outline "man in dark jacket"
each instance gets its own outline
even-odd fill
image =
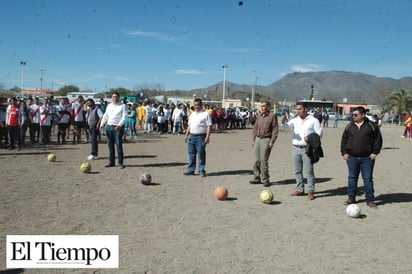
[[[103,117],[103,113],[101,109],[96,105],[93,99],[88,99],[86,102],[88,108],[87,111],[86,117],[87,125],[89,129],[90,133],[91,153],[88,157],[88,160],[97,160],[98,158],[98,141],[99,129],[102,117]]]
[[[347,163],[349,173],[348,180],[348,198],[345,202],[345,205],[356,203],[357,185],[360,172],[363,178],[366,201],[368,206],[372,208],[377,208],[374,202],[374,194],[373,171],[376,157],[379,154],[382,147],[382,138],[380,130],[378,126],[367,118],[365,108],[361,107],[356,107],[353,112],[353,121],[345,127],[341,140],[341,153],[344,159]]]

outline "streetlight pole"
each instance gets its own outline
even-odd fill
[[[226,65],[225,63],[222,67],[224,71],[223,85],[222,100],[222,108],[225,108],[225,94],[226,86],[225,88],[226,82],[226,70],[228,67],[227,63]]]
[[[41,71],[40,84],[40,91],[42,95],[43,92],[42,88],[43,76],[43,69],[39,70]]]
[[[253,74],[253,78],[252,89],[251,108],[254,109],[255,107],[255,94],[256,78],[256,72],[254,69]]]
[[[20,62],[21,68],[21,95],[23,99],[24,93],[24,66],[27,64],[26,61],[22,61]]]

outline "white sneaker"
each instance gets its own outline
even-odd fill
[[[93,155],[89,155],[87,158],[89,159],[87,160],[98,160],[98,157]]]

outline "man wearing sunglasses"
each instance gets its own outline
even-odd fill
[[[380,130],[378,126],[366,117],[366,111],[364,107],[356,107],[353,111],[352,115],[353,119],[346,127],[341,138],[341,153],[344,159],[347,163],[349,173],[348,180],[348,198],[344,204],[348,205],[356,202],[357,187],[359,175],[361,172],[364,184],[365,196],[367,205],[371,208],[377,208],[377,207],[374,201],[374,192],[373,171],[376,157],[379,154],[382,147],[382,138]]]

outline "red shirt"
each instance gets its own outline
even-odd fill
[[[19,126],[19,107],[14,105],[9,105],[7,109],[6,118],[6,124],[10,126]]]

